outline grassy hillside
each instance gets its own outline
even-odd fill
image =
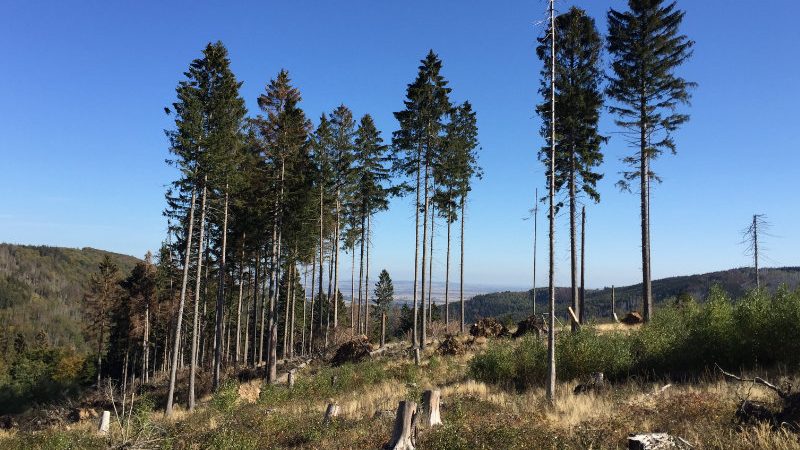
[[[88,285],[90,275],[97,271],[98,265],[105,255],[110,255],[123,274],[128,274],[138,260],[133,257],[90,248],[77,249],[42,246],[29,246],[6,244],[0,245],[0,321],[3,325],[5,335],[13,337],[21,334],[30,342],[36,335],[45,336],[50,346],[73,346],[80,351],[83,347],[82,328],[82,301]]]
[[[685,293],[699,300],[705,299],[713,286],[718,285],[733,298],[739,298],[755,287],[752,268],[739,268],[729,270],[696,275],[671,277],[652,281],[655,304],[662,303]],[[530,314],[531,306],[531,291],[517,292],[506,291],[476,296],[465,303],[465,312],[467,324],[473,322],[479,317],[498,317],[518,321]],[[793,290],[800,287],[800,267],[762,268],[760,274],[762,284],[768,291],[772,292],[784,285]],[[611,301],[611,287],[601,289],[586,290],[586,306],[589,317],[603,320],[610,317]],[[627,311],[640,309],[641,288],[641,284],[615,288],[617,311],[618,315]],[[557,309],[565,314],[570,301],[570,288],[557,288],[556,295]],[[547,288],[538,288],[537,293],[537,311],[547,311]],[[450,311],[458,314],[458,305],[453,304]]]

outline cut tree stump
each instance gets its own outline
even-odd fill
[[[420,349],[417,347],[418,348],[414,348],[414,357],[415,365],[419,366],[420,364]]]
[[[628,437],[628,450],[649,450],[690,449],[694,447],[683,438],[672,436],[666,433],[650,433],[633,435]]]
[[[103,411],[99,425],[98,432],[101,435],[105,435],[109,432],[110,424],[110,411]]]
[[[293,369],[288,372],[287,377],[287,383],[289,387],[289,388],[293,388],[295,383],[295,375],[296,371],[297,370]]]
[[[405,401],[400,401],[397,411],[391,439],[385,449],[390,450],[414,450],[414,439],[417,405],[415,402]]]
[[[431,427],[442,424],[440,413],[440,408],[441,390],[427,390],[423,392],[423,420],[422,424],[426,427]]]
[[[333,403],[329,403],[327,407],[323,422],[323,424],[327,425],[331,422],[333,418],[338,417],[340,410],[340,406]]]

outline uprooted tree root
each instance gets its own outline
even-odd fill
[[[769,423],[773,428],[781,428],[788,429],[794,432],[800,432],[800,392],[792,392],[792,385],[787,385],[785,389],[758,377],[750,379],[745,379],[723,370],[720,366],[715,364],[716,368],[727,378],[741,382],[757,384],[763,386],[777,394],[782,403],[782,408],[776,411],[763,402],[753,401],[747,398],[741,400],[734,415],[741,424]]]

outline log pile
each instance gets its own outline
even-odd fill
[[[470,334],[475,337],[503,337],[511,335],[508,328],[500,321],[492,317],[486,318],[480,320],[471,326],[470,330]]]
[[[437,349],[437,352],[442,355],[448,355],[452,356],[465,354],[467,350],[467,346],[455,335],[447,335],[443,341],[442,341]]]
[[[529,316],[529,317],[519,322],[517,329],[512,335],[515,339],[527,334],[533,334],[539,337],[547,334],[547,326],[542,319],[535,316]]]

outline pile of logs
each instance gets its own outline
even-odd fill
[[[508,329],[503,323],[492,317],[486,318],[480,320],[471,326],[470,330],[470,334],[475,337],[503,337],[511,335]]]

